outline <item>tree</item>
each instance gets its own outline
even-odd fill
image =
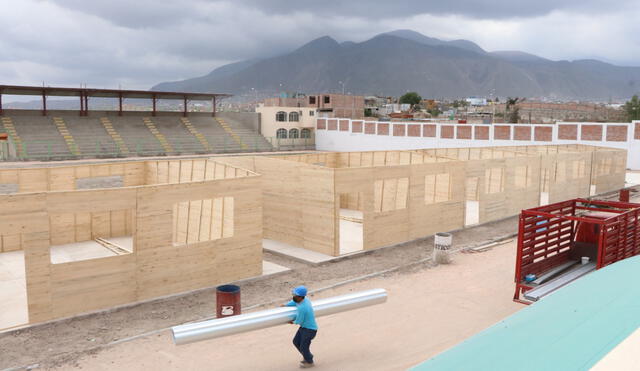
[[[624,109],[626,113],[627,117],[629,121],[638,120],[640,120],[640,100],[637,95],[634,95],[631,99],[631,100],[626,102],[624,106]]]
[[[399,102],[401,104],[410,104],[413,108],[413,106],[418,104],[422,101],[422,97],[416,92],[407,92],[407,93],[401,96]]]
[[[519,119],[519,108],[517,105],[518,102],[524,100],[516,97],[517,98],[512,98],[508,97],[506,101],[506,105],[505,109],[506,111],[505,115],[507,118],[509,123],[517,123]]]
[[[442,112],[437,106],[432,108],[427,110],[427,111],[431,116],[432,117],[438,117]]]

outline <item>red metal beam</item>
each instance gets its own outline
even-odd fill
[[[84,99],[85,101],[84,108],[85,112],[84,113],[85,116],[88,116],[89,107],[88,106],[88,95],[85,91]]]
[[[46,96],[45,91],[43,88],[42,93],[43,106],[42,115],[45,116],[46,116],[47,111],[46,104]]]

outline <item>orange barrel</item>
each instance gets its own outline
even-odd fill
[[[629,202],[630,200],[630,193],[629,189],[621,189],[619,193],[619,201],[622,202]]]
[[[241,300],[240,287],[236,285],[221,285],[216,288],[216,317],[218,318],[231,316],[241,314]]]

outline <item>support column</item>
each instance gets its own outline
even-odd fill
[[[152,116],[156,116],[156,96],[155,93],[152,97]]]
[[[215,117],[216,115],[216,97],[214,96],[212,100],[212,117]]]
[[[3,115],[2,100],[2,94],[0,94],[0,116]]]
[[[82,116],[84,116],[84,94],[81,90],[80,95],[80,111],[79,115]]]
[[[45,90],[43,90],[42,93],[42,98],[43,104],[42,115],[45,116],[46,116],[47,112],[46,103],[46,97]]]
[[[184,109],[183,116],[186,117],[187,117],[187,98],[185,95],[184,100]]]
[[[85,101],[84,108],[85,112],[84,115],[87,116],[88,116],[88,109],[89,111],[88,102],[88,95],[85,91],[84,99]]]
[[[122,104],[123,106],[123,99],[121,91],[119,94],[119,111],[118,115],[121,116],[123,115],[123,109]]]

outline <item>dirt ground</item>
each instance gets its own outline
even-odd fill
[[[102,313],[98,313],[50,323],[21,330],[0,334],[0,369],[38,364],[41,367],[70,364],[85,354],[98,351],[113,342],[187,322],[210,318],[215,312],[215,289],[211,288],[184,295],[177,296]],[[370,274],[409,265],[431,256],[433,241],[431,237],[388,248],[372,251],[358,256],[314,266],[266,253],[264,259],[293,269],[286,273],[241,284],[242,292],[242,306],[246,308],[272,304],[287,299],[292,285],[305,284],[313,291],[350,280],[356,280]],[[512,234],[516,230],[517,218],[512,218],[455,232],[453,239],[455,248],[476,245]],[[509,267],[510,275],[513,268]]]
[[[292,285],[305,284],[312,290],[319,290],[317,297],[331,296],[353,290],[381,287],[389,291],[390,299],[386,304],[320,319],[321,332],[314,345],[319,367],[329,370],[360,369],[402,369],[430,357],[512,313],[521,307],[512,303],[514,251],[512,244],[501,245],[485,253],[457,254],[453,265],[433,268],[421,261],[431,256],[433,241],[431,237],[316,266],[265,253],[265,260],[289,267],[291,271],[279,275],[242,283],[242,305],[246,310],[270,307],[287,299]],[[227,369],[284,370],[297,367],[297,355],[290,344],[293,328],[284,326],[175,348],[170,341],[167,328],[174,325],[211,318],[215,310],[215,288],[190,293],[105,312],[82,316],[0,334],[0,369],[31,366],[47,369]],[[517,217],[454,232],[454,248],[475,246],[512,235],[517,230]],[[637,186],[631,198],[636,202],[640,197]],[[382,276],[368,277],[385,270],[389,272]],[[345,282],[341,287],[324,289]]]
[[[433,356],[524,307],[511,301],[514,287],[512,274],[516,243],[513,241],[482,253],[455,254],[453,264],[430,268],[422,266],[400,273],[395,273],[328,290],[311,298],[333,296],[349,292],[381,287],[388,291],[389,298],[387,303],[380,305],[320,318],[318,335],[312,346],[318,370],[403,370]],[[63,364],[59,369],[70,370],[182,370],[298,370],[299,355],[290,343],[296,326],[284,325],[276,327],[177,347],[172,343],[169,331],[114,346],[95,354],[86,355],[71,364]]]

